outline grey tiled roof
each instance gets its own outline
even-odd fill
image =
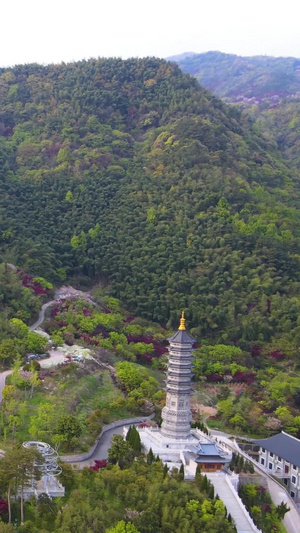
[[[200,444],[200,448],[198,451],[198,455],[218,456],[222,455],[220,454],[221,450],[216,447],[215,443],[202,443]]]
[[[221,461],[225,461],[227,454],[218,448],[215,443],[204,443],[200,442],[197,446],[193,445],[189,445],[188,448],[189,451],[197,455],[196,462],[206,462]]]
[[[171,342],[174,342],[182,344],[188,343],[189,344],[193,344],[197,341],[185,330],[178,330],[176,333],[169,338],[167,339]]]
[[[253,442],[278,456],[295,465],[300,467],[300,440],[284,432],[282,432],[269,438],[263,439],[254,439]]]
[[[226,462],[226,458],[225,457],[217,456],[198,456],[195,460],[196,463],[222,463],[222,464]]]

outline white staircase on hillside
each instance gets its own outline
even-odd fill
[[[215,492],[224,503],[227,509],[227,512],[230,513],[235,523],[238,533],[260,533],[258,529],[253,522],[250,516],[230,481],[227,475],[223,473],[217,473],[213,474],[207,474],[207,477],[214,486]]]

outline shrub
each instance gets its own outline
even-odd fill
[[[24,371],[38,371],[42,368],[41,367],[38,361],[34,360],[32,360],[24,365],[23,368]]]

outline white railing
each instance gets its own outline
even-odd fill
[[[230,476],[227,475],[229,474],[225,474],[225,479],[238,504],[241,509],[246,516],[254,532],[255,533],[261,533],[263,532],[259,529],[257,527],[253,521],[253,520],[240,497],[232,484],[230,480]]]
[[[204,437],[208,442],[215,443],[215,439],[211,436],[207,434],[198,428],[192,428],[191,430],[191,434],[201,437]]]

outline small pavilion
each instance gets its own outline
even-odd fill
[[[196,463],[196,466],[200,465],[202,473],[211,473],[221,471],[224,465],[228,463],[229,457],[227,453],[226,453],[213,442],[209,442],[205,443],[202,442],[198,444],[198,447],[190,446],[188,452],[184,452],[186,457],[186,461],[189,461],[189,463]]]

